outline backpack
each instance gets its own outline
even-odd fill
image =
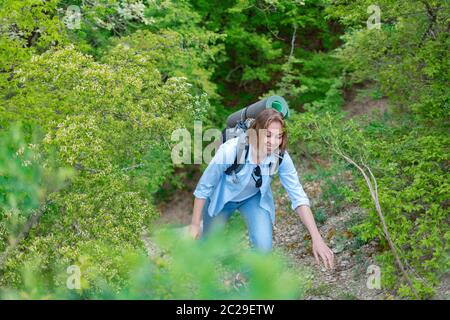
[[[238,183],[236,175],[242,168],[248,156],[249,150],[249,145],[247,131],[250,127],[254,120],[253,118],[248,118],[244,120],[241,116],[241,120],[237,122],[236,126],[233,128],[225,128],[222,132],[222,143],[234,138],[238,137],[236,156],[233,164],[231,165],[224,171],[226,175],[233,175],[233,182]],[[283,160],[284,153],[283,151],[278,154],[278,160],[274,166],[272,161],[269,165],[269,174],[272,178],[277,169],[281,164]]]

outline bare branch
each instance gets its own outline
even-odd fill
[[[294,29],[291,41],[291,47],[290,54],[288,60],[289,61],[290,61],[293,55],[295,43],[296,36],[297,26],[298,25],[294,24]]]
[[[368,186],[373,200],[375,204],[376,210],[381,221],[385,237],[393,254],[397,264],[403,276],[407,282],[417,299],[418,295],[407,272],[406,271],[402,262],[400,258],[396,247],[392,240],[385,221],[378,198],[377,184],[376,179],[368,166],[364,165],[368,170],[373,181],[374,187],[369,178],[363,169],[357,164],[349,157],[342,152],[338,152],[346,161],[357,167],[362,174]]]
[[[332,146],[326,139],[324,139],[325,143],[331,147],[334,152],[343,158],[349,163],[353,165],[360,171],[364,178],[369,189],[369,191],[374,202],[376,210],[381,222],[383,228],[383,232],[386,239],[387,240],[392,253],[401,272],[415,296],[417,298],[419,297],[405,268],[399,256],[397,248],[392,240],[383,214],[381,208],[378,198],[378,188],[376,179],[369,167],[363,163],[364,168],[365,166],[370,174],[371,180],[368,176],[363,168],[347,155],[343,152],[337,147]]]

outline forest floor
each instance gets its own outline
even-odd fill
[[[323,221],[317,222],[320,233],[335,254],[335,269],[327,270],[322,266],[317,265],[312,253],[309,233],[299,218],[291,209],[289,199],[278,178],[273,179],[272,186],[276,209],[276,220],[273,231],[274,248],[278,248],[285,252],[290,258],[291,262],[306,270],[312,275],[311,284],[303,298],[308,300],[349,299],[367,300],[388,299],[400,299],[387,290],[379,289],[369,289],[367,283],[369,274],[367,274],[369,265],[375,265],[374,256],[381,248],[375,240],[365,244],[359,244],[353,237],[350,227],[364,219],[365,211],[356,205],[348,204],[341,206],[336,210],[325,206],[322,198],[322,187],[325,182],[319,179],[314,179],[304,182],[302,177],[316,173],[311,159],[303,158],[294,155],[293,159],[303,186],[310,199],[313,213],[320,207],[325,209]],[[201,175],[198,167],[192,167],[190,172],[183,172],[184,187],[180,190],[170,193],[165,200],[160,202],[158,209],[162,213],[158,223],[185,226],[190,224],[193,204],[193,191]],[[346,97],[347,102],[344,107],[350,117],[356,115],[366,114],[370,117],[372,110],[377,109],[383,112],[388,108],[387,99],[379,99],[375,101],[369,98],[362,99],[353,92],[349,92]],[[442,299],[450,296],[450,283],[446,282],[439,288],[435,298]],[[322,160],[318,159],[316,164],[327,166]],[[346,178],[351,179],[350,173]]]

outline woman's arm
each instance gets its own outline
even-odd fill
[[[207,198],[210,197],[219,182],[230,162],[234,160],[228,144],[222,144],[217,151],[215,155],[203,173],[193,193],[194,199],[192,221],[189,229],[191,234],[194,238],[198,238],[200,234],[200,225],[202,218],[203,209]]]
[[[193,212],[192,221],[189,229],[190,229],[191,236],[195,239],[197,239],[200,235],[200,225],[202,217],[202,214],[203,208],[205,204],[205,199],[194,197],[194,201]]]
[[[334,266],[334,255],[332,251],[328,247],[323,240],[318,230],[313,216],[309,206],[305,205],[301,205],[296,208],[296,211],[299,215],[302,222],[306,227],[311,235],[312,243],[312,250],[317,263],[319,264],[319,257],[321,258],[326,268],[332,269]]]
[[[291,203],[291,208],[295,211],[298,206],[306,205],[310,207],[310,202],[299,180],[297,171],[289,154],[286,149],[283,158],[283,160],[278,169],[279,178],[282,185],[286,191],[290,199]]]
[[[311,236],[313,248],[313,254],[318,264],[319,262],[319,256],[323,261],[325,267],[333,268],[334,263],[334,257],[333,253],[324,242],[317,228],[314,218],[310,209],[310,202],[299,180],[297,171],[289,154],[286,150],[279,171],[280,181],[284,188],[287,192],[291,201],[291,208],[298,213],[301,219],[301,220],[308,230]]]

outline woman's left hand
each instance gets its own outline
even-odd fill
[[[320,257],[324,264],[325,268],[330,269],[334,268],[334,254],[330,248],[326,245],[322,238],[313,241],[312,246],[312,250],[317,263],[318,264],[320,264],[319,256]]]

